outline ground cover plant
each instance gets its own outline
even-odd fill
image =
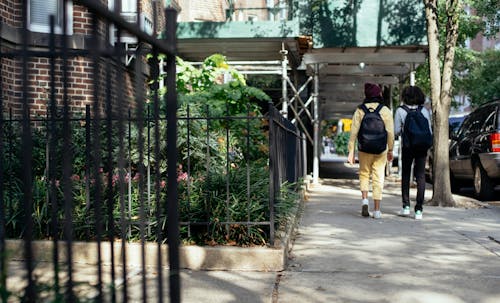
[[[182,241],[186,244],[247,246],[268,244],[270,207],[269,198],[269,145],[264,105],[271,99],[260,90],[246,85],[243,77],[228,66],[223,55],[210,56],[199,68],[178,59],[178,88],[179,94],[178,123],[178,156],[177,178]],[[165,241],[166,212],[164,205],[166,198],[166,140],[139,142],[139,137],[148,138],[166,129],[166,119],[162,118],[166,110],[161,103],[159,108],[160,116],[155,118],[152,100],[145,107],[141,126],[136,118],[124,122],[125,136],[119,141],[117,121],[111,121],[111,135],[107,123],[101,123],[98,133],[85,122],[85,117],[73,113],[71,123],[71,146],[64,146],[61,139],[62,125],[60,121],[51,125],[42,116],[38,127],[33,127],[33,166],[32,173],[33,211],[30,216],[34,223],[33,239],[64,239],[64,224],[71,220],[73,240],[93,241],[99,238],[105,240],[125,238],[129,240]],[[26,215],[23,192],[21,153],[21,128],[18,121],[4,121],[3,134],[3,164],[4,181],[5,229],[7,238],[22,238],[25,232]],[[273,207],[278,225],[283,225],[297,203],[296,184],[287,184]],[[72,159],[70,182],[62,182],[62,150],[71,153]],[[91,152],[96,137],[100,137],[101,147],[99,158]],[[64,188],[71,186],[71,202],[64,199]],[[119,164],[120,145],[124,148],[124,162]],[[70,203],[71,216],[64,212],[65,203]],[[165,92],[160,90],[160,99]]]

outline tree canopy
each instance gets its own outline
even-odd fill
[[[453,85],[451,93],[454,95],[464,95],[469,97],[471,105],[475,106],[493,99],[499,98],[500,76],[499,60],[500,56],[500,50],[490,50],[483,52],[478,52],[470,49],[467,45],[470,40],[481,34],[487,39],[494,39],[500,33],[500,2],[496,0],[464,0],[464,9],[460,10],[458,16],[459,20],[458,32],[453,71]],[[446,33],[446,23],[445,2],[438,2],[438,17],[441,70],[443,66]],[[421,88],[429,95],[431,86],[429,72],[429,67],[428,62],[417,68],[416,81]],[[452,106],[457,105],[452,100]]]
[[[474,107],[488,101],[500,98],[500,51],[492,50],[488,50],[482,53],[475,53],[469,57],[469,61],[467,61],[468,73],[466,77],[458,82],[470,98],[471,103]]]

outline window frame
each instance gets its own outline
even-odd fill
[[[33,24],[31,20],[31,16],[30,12],[35,2],[43,3],[43,0],[27,0],[27,24],[28,30],[33,32],[46,33],[50,33],[50,25],[48,17],[46,24]],[[73,0],[67,0],[66,12],[62,13],[65,13],[67,17],[66,22],[67,20],[67,35],[73,35]],[[63,28],[62,24],[56,24],[54,29],[56,34],[63,34]],[[61,5],[64,5],[64,0],[57,0],[58,4],[58,9],[62,10]]]
[[[497,109],[495,105],[487,107],[487,110],[488,108],[487,114],[484,120],[484,123],[482,127],[482,132],[491,132],[496,131],[496,120],[495,120],[497,116]]]

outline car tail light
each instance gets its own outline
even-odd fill
[[[500,133],[494,133],[490,135],[490,140],[492,151],[493,152],[500,152]]]

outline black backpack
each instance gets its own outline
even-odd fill
[[[375,154],[379,154],[386,150],[387,144],[387,132],[385,128],[385,124],[379,112],[382,108],[384,104],[379,104],[376,109],[368,109],[365,104],[362,104],[358,107],[363,110],[365,114],[361,122],[360,128],[358,134],[358,150],[366,153]]]
[[[421,111],[423,107],[421,105],[416,109],[411,109],[405,105],[400,106],[408,113],[405,119],[402,133],[403,147],[410,149],[414,151],[426,151],[432,146],[433,142],[431,131],[430,132],[428,121]]]

